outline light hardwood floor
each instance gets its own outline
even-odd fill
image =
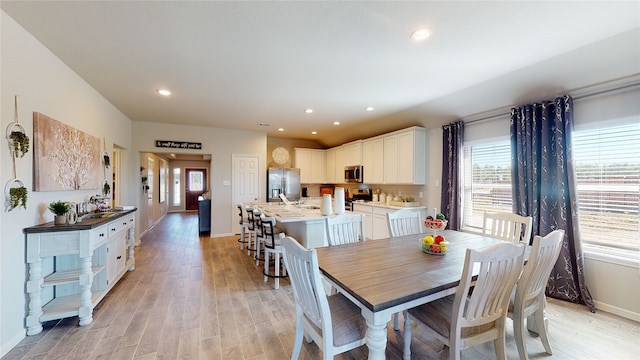
[[[281,281],[281,289],[274,290],[272,281],[265,285],[261,272],[245,252],[239,250],[237,237],[212,238],[198,235],[197,216],[192,214],[169,214],[143,237],[141,245],[136,248],[136,266],[95,309],[93,323],[83,327],[77,326],[78,318],[47,323],[43,333],[25,338],[1,360],[28,359],[248,359],[290,359],[293,344],[295,320],[291,288],[287,280]],[[531,359],[640,359],[640,324],[605,312],[591,313],[583,306],[550,299],[547,311],[550,321],[551,344],[554,352],[552,357],[547,356],[539,340],[530,336],[527,343]],[[440,344],[424,329],[414,326],[414,337],[412,343],[413,359],[448,359],[448,350]],[[388,327],[387,359],[402,359],[402,334]],[[494,359],[493,347],[490,343],[463,351],[463,359]],[[509,359],[518,359],[511,322],[507,320],[507,354]],[[316,346],[305,342],[300,359],[321,359],[321,354]],[[335,358],[340,359],[366,359],[368,349],[364,346]]]

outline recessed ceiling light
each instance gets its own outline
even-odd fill
[[[340,125],[340,122],[336,121],[332,123],[334,124],[332,125]]]
[[[372,111],[375,109],[373,107],[369,106],[370,107],[366,107],[365,110],[368,111]]]
[[[423,29],[419,29],[411,33],[410,38],[415,41],[421,41],[429,37],[430,36],[430,32],[428,29],[424,28]]]
[[[304,112],[308,114],[314,113],[313,112],[313,110],[311,109],[306,109]]]
[[[311,134],[316,135],[317,133],[317,131],[312,131]]]
[[[160,95],[167,96],[171,95],[171,91],[170,91],[166,89],[161,89],[157,90],[157,91]]]
[[[284,128],[278,128],[278,132],[279,130],[280,132],[284,131]]]

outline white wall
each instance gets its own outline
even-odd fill
[[[155,148],[155,140],[164,140],[198,142],[202,143],[202,150],[179,150],[183,153],[212,154],[210,171],[209,175],[212,205],[211,237],[230,235],[233,233],[233,223],[236,219],[237,211],[232,201],[233,194],[231,185],[232,175],[232,154],[258,155],[260,159],[260,172],[266,174],[266,157],[267,139],[265,133],[255,131],[251,131],[166,124],[135,122],[133,126],[133,138],[136,138],[134,152],[172,153],[171,149]],[[266,187],[263,176],[260,186],[261,192]]]
[[[39,112],[101,139],[106,138],[107,152],[112,153],[113,143],[126,149],[131,149],[131,122],[83,80],[2,11],[0,15],[1,73],[0,119],[3,131],[14,118],[14,95],[19,95],[19,121],[25,128],[33,145],[32,112]],[[24,158],[16,159],[17,174],[24,182],[29,191],[27,209],[17,208],[10,212],[4,211],[4,201],[0,219],[0,356],[5,354],[25,336],[24,319],[26,312],[25,277],[25,240],[21,229],[53,220],[53,215],[45,208],[48,203],[55,200],[64,200],[80,202],[92,195],[99,193],[99,189],[80,191],[32,192],[33,147]],[[11,155],[5,142],[0,148],[2,186],[12,177]],[[133,202],[134,193],[128,191],[131,187],[129,182],[120,188],[125,202]],[[136,159],[128,158],[126,172],[131,174]],[[127,151],[128,156],[138,153]]]

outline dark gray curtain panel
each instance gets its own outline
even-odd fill
[[[520,106],[511,110],[510,124],[512,160],[512,181],[514,208],[515,213],[533,217],[532,234],[543,236],[556,229],[564,229],[565,235],[562,250],[548,282],[546,292],[548,296],[568,301],[587,305],[591,311],[595,311],[594,303],[585,283],[583,254],[578,223],[577,193],[572,154],[573,107],[572,97],[565,95],[554,100]]]
[[[441,212],[448,220],[448,228],[454,230],[460,230],[462,222],[461,215],[462,204],[461,197],[461,183],[462,179],[460,175],[464,128],[464,124],[461,120],[454,123],[443,126],[443,144],[442,167],[442,178],[441,182],[442,186],[441,199]]]

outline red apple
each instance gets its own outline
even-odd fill
[[[434,239],[435,244],[439,244],[445,240],[444,236],[440,235],[437,235]]]

